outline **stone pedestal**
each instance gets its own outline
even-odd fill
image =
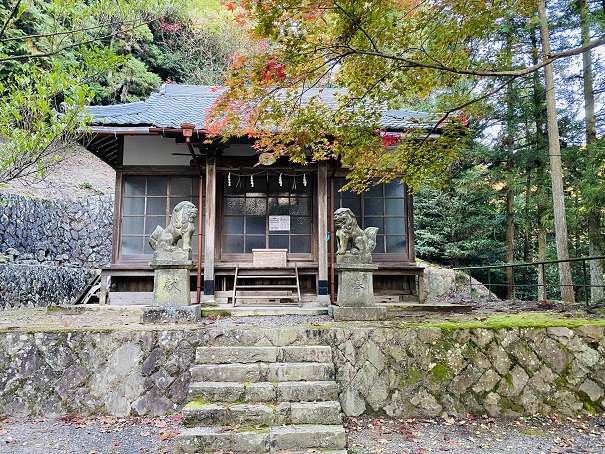
[[[329,311],[330,315],[337,321],[352,320],[381,320],[386,318],[386,308],[377,306],[374,299],[372,273],[379,266],[369,263],[345,263],[334,263],[334,268],[338,273],[338,289],[337,302],[338,306],[330,306]]]
[[[191,306],[148,306],[142,309],[141,323],[195,323],[201,319],[201,308],[199,304],[196,304]]]
[[[153,261],[149,264],[154,271],[154,278],[153,301],[152,305],[143,311],[143,321],[152,322],[185,322],[199,320],[200,316],[200,310],[191,305],[190,271],[194,266],[190,252],[183,250],[176,250],[172,251],[155,251]]]

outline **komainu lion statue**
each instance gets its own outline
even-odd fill
[[[358,226],[356,218],[352,211],[348,208],[339,208],[334,213],[334,222],[337,229],[336,234],[338,241],[338,247],[337,254],[344,254],[349,251],[346,250],[349,243],[351,244],[350,254],[361,256],[359,261],[366,262],[371,262],[371,254],[376,246],[376,238],[378,227],[369,227],[363,230]]]
[[[182,249],[186,251],[191,251],[191,241],[195,228],[194,220],[199,212],[193,203],[188,201],[184,201],[177,204],[173,210],[169,224],[165,229],[158,225],[148,241],[154,251],[174,251],[178,249],[177,246],[179,239],[182,239]]]

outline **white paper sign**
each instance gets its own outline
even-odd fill
[[[269,231],[290,231],[290,215],[282,215],[280,216],[269,216]]]

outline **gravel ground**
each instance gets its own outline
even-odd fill
[[[0,420],[0,453],[39,454],[105,454],[172,453],[173,437],[180,431],[180,426],[174,417],[136,418],[121,418],[102,416],[93,418],[68,417],[54,420],[48,419],[15,420],[7,418]]]
[[[468,415],[466,419],[454,418],[439,419],[407,420],[375,419],[370,417],[348,418],[345,423],[347,430],[349,453],[418,454],[446,452],[457,453],[508,453],[521,454],[588,453],[601,454],[605,452],[605,420],[602,416],[594,417],[570,418],[561,421],[554,417],[537,416],[508,420]]]
[[[463,419],[459,418],[408,420],[378,419],[366,416],[345,419],[349,454],[420,454],[445,452],[458,453],[509,453],[520,454],[590,453],[599,454],[605,453],[605,418],[601,416],[563,419],[540,416],[509,420],[469,416]],[[171,453],[174,446],[174,436],[180,432],[179,415],[171,417],[143,418],[117,418],[113,417],[44,419],[22,421],[7,419],[0,420],[0,453],[31,454],[116,454]]]
[[[102,330],[110,328],[123,329],[158,329],[158,325],[140,324],[140,306],[110,306],[87,305],[77,307],[73,310],[67,311],[61,309],[49,311],[45,308],[25,309],[3,311],[0,320],[0,330],[12,331],[29,330],[68,330],[98,329]],[[463,304],[472,307],[471,311],[456,312],[408,311],[390,321],[399,325],[406,322],[419,323],[433,321],[453,321],[487,316],[539,311],[572,317],[593,318],[598,315],[587,313],[583,304],[577,304],[573,306],[555,302],[542,303],[530,301],[492,300],[485,298],[470,298],[463,292],[453,292],[440,298],[439,302]],[[339,323],[326,316],[310,316],[283,315],[281,316],[231,317],[212,316],[203,318],[197,326],[202,327],[255,326],[304,325],[331,326],[338,326]],[[193,325],[165,325],[173,329],[185,328],[191,329]],[[351,322],[339,322],[346,324]]]

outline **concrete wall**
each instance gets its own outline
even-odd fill
[[[213,328],[190,331],[153,330],[145,331],[0,333],[0,413],[11,415],[116,414],[163,414],[179,410],[184,405],[190,379],[189,368],[197,345],[279,345],[321,344],[332,346],[343,409],[347,415],[358,415],[365,412],[401,417],[478,414],[505,415],[601,413],[605,407],[605,328],[598,326],[585,326],[574,329],[562,328],[459,329],[366,327],[354,324],[337,328],[276,327],[272,328],[250,327]]]

